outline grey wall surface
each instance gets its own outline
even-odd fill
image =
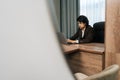
[[[55,9],[56,13],[59,26],[58,28],[57,26],[57,30],[60,31],[60,0],[53,0],[53,1],[55,5]]]
[[[53,17],[54,14],[55,16],[54,7],[51,8],[52,4],[52,0],[0,0],[0,80],[74,80],[74,79],[67,65],[61,50],[59,46],[57,38],[55,34],[54,26],[55,21],[54,21],[56,17]],[[50,1],[48,7],[47,1]],[[51,9],[52,11],[52,15],[51,14]],[[51,20],[51,16],[52,16],[52,18]]]

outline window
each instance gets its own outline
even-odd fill
[[[80,0],[80,15],[84,15],[88,17],[89,21],[89,23],[92,27],[95,22],[105,21],[105,0]]]

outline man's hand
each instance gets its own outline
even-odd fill
[[[77,43],[76,40],[73,40],[67,39],[67,42],[70,43]]]

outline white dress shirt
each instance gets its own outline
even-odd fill
[[[85,27],[82,31],[82,39],[84,37],[84,33],[86,28]]]

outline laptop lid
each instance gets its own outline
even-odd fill
[[[58,36],[59,42],[63,44],[67,44],[67,38],[66,38],[64,33],[60,32],[57,33]]]

